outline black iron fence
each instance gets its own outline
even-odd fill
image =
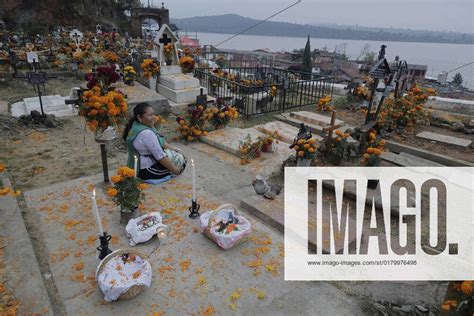
[[[285,110],[300,107],[317,103],[319,99],[327,95],[332,95],[333,87],[333,77],[318,76],[309,74],[268,67],[255,67],[245,68],[241,67],[239,68],[229,68],[224,70],[199,69],[195,69],[195,77],[200,80],[200,85],[208,89],[208,95],[222,99],[226,104],[235,106],[241,114],[248,116],[264,113],[273,112],[285,112]]]

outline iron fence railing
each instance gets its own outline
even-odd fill
[[[210,69],[195,69],[195,77],[200,80],[200,85],[208,89],[208,95],[222,99],[226,104],[234,106],[238,109],[240,113],[249,116],[257,114],[272,112],[284,112],[285,110],[317,103],[319,99],[326,95],[332,95],[333,85],[333,77],[328,77],[318,76],[275,68],[250,67],[248,68],[239,67],[220,70],[216,72]]]

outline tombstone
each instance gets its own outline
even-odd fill
[[[159,53],[158,58],[160,63],[160,67],[169,66],[169,65],[165,65],[165,60],[169,60],[173,66],[178,64],[177,45],[178,39],[171,30],[167,24],[163,24],[154,40],[155,45],[158,46]],[[173,52],[171,57],[166,57],[164,53],[164,46],[168,44],[173,44]]]
[[[97,45],[99,41],[99,40],[95,35],[93,39],[92,40],[92,41],[94,45],[94,46],[98,46]]]
[[[83,37],[83,33],[76,29],[73,29],[69,34],[70,39],[73,40],[79,50],[79,45],[81,42],[84,36]]]
[[[96,24],[96,34],[98,35],[102,35],[103,31],[102,32],[102,27],[99,23],[97,26]]]

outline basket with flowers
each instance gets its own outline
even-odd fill
[[[298,139],[294,145],[293,148],[296,152],[297,160],[297,166],[309,166],[316,155],[316,151],[318,147],[318,145],[315,138],[310,138],[308,139]]]
[[[138,206],[140,201],[144,196],[143,191],[147,188],[147,184],[143,183],[135,174],[135,170],[124,166],[119,168],[116,175],[112,176],[111,179],[113,183],[112,187],[108,188],[107,193],[112,199],[116,205],[120,206],[121,210],[121,223],[126,223],[133,215]]]
[[[136,72],[133,66],[129,65],[124,67],[124,83],[128,85],[133,85],[133,81],[135,80]]]
[[[184,74],[185,73],[189,73],[193,71],[194,69],[195,63],[192,57],[187,55],[185,56],[184,56],[179,59],[179,63]]]
[[[101,92],[101,88],[97,85],[84,92],[79,109],[79,115],[84,116],[86,120],[87,125],[91,131],[95,132],[99,129],[104,129],[112,125],[116,125],[117,123],[126,121],[128,105],[122,93],[118,91],[108,91],[104,96]]]
[[[146,59],[142,62],[141,67],[142,71],[143,69],[143,76],[148,79],[158,76],[160,72],[160,66],[152,59]]]

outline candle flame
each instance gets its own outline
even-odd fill
[[[194,165],[194,163],[193,159],[189,159],[191,160],[191,164]]]
[[[95,187],[93,190],[93,196],[95,199],[96,194]]]

